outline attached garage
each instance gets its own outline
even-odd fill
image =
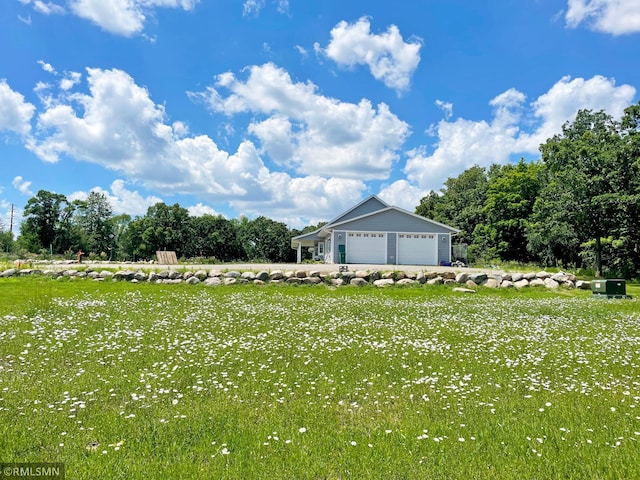
[[[378,232],[347,232],[346,254],[346,263],[374,264],[386,264],[386,234]]]
[[[297,250],[298,263],[303,260],[303,249],[309,248],[320,258],[328,263],[385,265],[436,265],[451,261],[451,236],[460,233],[457,229],[388,204],[376,196],[372,195],[316,230],[292,238],[291,247]]]
[[[437,235],[420,233],[421,234],[411,233],[398,233],[398,264],[405,265],[438,265],[438,252]]]

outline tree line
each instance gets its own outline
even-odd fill
[[[580,110],[573,122],[564,123],[561,131],[541,145],[541,158],[533,163],[522,160],[517,164],[493,165],[487,169],[476,166],[469,168],[457,177],[448,179],[440,192],[432,191],[420,201],[415,213],[460,228],[458,241],[467,244],[469,260],[490,262],[495,260],[530,263],[568,268],[591,268],[596,275],[635,277],[640,274],[640,103],[626,108],[622,120],[615,120],[603,111]]]
[[[602,111],[580,110],[573,122],[564,123],[561,131],[541,145],[541,158],[537,161],[503,165],[494,164],[487,169],[475,166],[447,180],[439,192],[432,191],[420,201],[415,213],[461,229],[456,242],[468,245],[467,259],[473,263],[499,260],[571,268],[593,268],[595,274],[618,275],[630,278],[640,275],[640,107],[640,103],[627,108],[619,121]],[[17,241],[0,223],[0,245],[5,252],[66,255],[72,257],[79,251],[98,258],[116,260],[152,259],[159,250],[174,250],[179,258],[203,258],[222,262],[243,261],[292,262],[297,254],[290,246],[290,238],[314,230],[316,226],[290,230],[286,225],[262,216],[252,220],[245,217],[229,220],[221,216],[207,215],[195,217],[177,203],[171,206],[161,203],[150,206],[144,216],[114,215],[106,195],[92,191],[85,200],[69,201],[64,195],[42,190],[27,202]]]
[[[59,254],[73,259],[80,250],[91,258],[106,260],[151,260],[159,250],[175,251],[178,258],[188,259],[199,258],[221,262],[244,261],[295,262],[295,251],[290,248],[290,238],[304,231],[291,230],[284,224],[262,216],[251,220],[245,217],[229,220],[219,215],[190,216],[189,211],[176,203],[170,206],[161,202],[149,207],[145,215],[133,218],[126,214],[114,215],[107,197],[99,192],[91,192],[85,200],[70,201],[63,195],[40,189],[35,196],[29,199],[24,209],[24,217],[17,240],[10,247],[17,253],[29,252],[46,256]],[[304,232],[314,228],[309,226]]]

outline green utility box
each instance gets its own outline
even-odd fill
[[[626,291],[626,281],[622,279],[596,279],[591,282],[592,292],[595,295],[605,296],[608,298],[627,298]]]

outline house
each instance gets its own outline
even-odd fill
[[[291,241],[291,247],[297,250],[297,263],[302,262],[302,250],[306,248],[313,252],[314,258],[329,263],[421,265],[436,265],[451,261],[451,237],[459,232],[459,230],[388,204],[376,196],[372,195],[313,232],[293,237]]]

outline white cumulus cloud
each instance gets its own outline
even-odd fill
[[[377,195],[387,203],[404,209],[414,213],[416,206],[420,205],[420,201],[428,192],[414,185],[403,179],[404,180],[398,180],[389,185],[384,186]]]
[[[56,14],[63,14],[69,11],[77,16],[90,21],[106,31],[117,35],[130,36],[143,32],[147,14],[157,8],[181,8],[187,11],[192,10],[200,0],[66,0],[67,9],[59,3],[47,2],[40,0],[20,0],[22,4],[32,5],[34,10],[45,15]]]
[[[364,17],[352,24],[343,21],[337,24],[331,31],[331,40],[328,46],[322,50],[327,56],[341,66],[352,67],[359,65],[366,65],[374,77],[382,82],[388,87],[401,93],[409,89],[412,76],[420,61],[421,40],[413,38],[408,42],[404,41],[397,26],[392,25],[382,34],[370,33],[370,20]]]
[[[248,131],[257,136],[266,152],[279,164],[293,164],[297,173],[309,175],[334,176],[364,180],[387,178],[393,165],[398,159],[398,152],[409,133],[409,126],[392,113],[387,105],[381,102],[375,109],[369,100],[363,99],[356,105],[320,95],[312,82],[294,82],[286,71],[270,63],[260,66],[247,67],[249,75],[246,81],[239,80],[233,73],[218,74],[216,85],[199,95],[207,101],[213,110],[228,115],[249,112],[265,116],[252,121]],[[222,89],[230,92],[225,98],[221,93]]]
[[[587,23],[590,28],[597,31],[614,35],[630,34],[640,32],[640,2],[637,0],[568,0],[568,8],[565,16],[566,24],[571,28],[575,28],[583,23]]]
[[[19,134],[26,135],[30,132],[31,128],[30,122],[35,112],[35,106],[25,100],[23,95],[11,89],[5,80],[0,79],[0,131],[11,131]]]
[[[562,78],[545,93],[528,104],[524,94],[514,89],[507,90],[489,102],[494,109],[493,117],[489,121],[458,118],[452,121],[441,120],[434,129],[437,140],[433,153],[428,153],[427,147],[423,146],[407,152],[408,158],[404,171],[411,182],[425,190],[438,190],[446,179],[473,165],[488,166],[493,163],[506,163],[512,155],[523,154],[537,155],[540,144],[561,131],[563,123],[574,120],[579,109],[604,110],[615,118],[620,118],[625,108],[633,102],[636,91],[631,85],[616,86],[615,80],[599,76],[588,79],[579,78],[573,79],[567,76]]]
[[[62,156],[99,165],[122,174],[125,178],[164,195],[190,194],[211,202],[226,202],[241,213],[266,215],[271,218],[306,224],[305,218],[323,218],[334,209],[313,198],[317,195],[322,198],[340,195],[330,201],[342,208],[345,199],[359,198],[365,186],[360,180],[314,176],[294,177],[284,172],[268,170],[253,142],[244,140],[233,153],[224,151],[207,135],[191,135],[184,123],[177,121],[169,124],[163,107],[152,100],[149,91],[137,85],[132,77],[122,70],[87,69],[88,94],[62,90],[58,97],[53,93],[37,118],[37,135],[28,139],[27,146],[44,161],[55,162]],[[126,189],[124,180],[112,183],[109,197],[116,212],[143,214],[147,207],[160,199],[156,197],[147,198]]]
[[[24,180],[22,176],[17,176],[12,180],[12,184],[14,188],[24,195],[28,196],[32,196],[33,194],[30,189],[32,182]]]

